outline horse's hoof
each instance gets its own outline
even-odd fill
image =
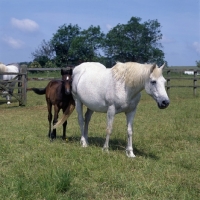
[[[108,148],[104,148],[103,146],[102,151],[105,152],[109,153],[109,149]]]
[[[82,143],[82,147],[88,147],[87,143],[83,144]]]
[[[80,142],[80,143],[82,147],[88,147],[88,146],[87,142],[83,141],[82,139]]]
[[[88,142],[87,141],[83,136],[80,141],[81,146],[83,147],[87,147],[88,146]]]
[[[133,151],[126,151],[126,153],[127,157],[132,158],[136,157],[133,153]]]
[[[9,101],[8,100],[7,105],[10,105],[12,103]]]

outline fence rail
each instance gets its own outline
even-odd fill
[[[190,69],[186,68],[169,68],[165,69],[165,70],[167,74],[166,78],[167,82],[166,86],[168,95],[170,93],[170,89],[174,87],[179,87],[177,88],[186,87],[193,88],[193,95],[196,96],[197,91],[198,90],[196,89],[200,87],[200,85],[197,85],[197,81],[200,80],[200,77],[197,76],[200,75],[200,69],[198,69],[192,68],[194,69],[188,68]],[[193,84],[188,86],[178,85],[171,85],[170,81],[174,79],[179,80],[183,79],[181,80],[192,80],[193,82]],[[183,73],[187,71],[192,72],[193,72],[193,77],[171,77],[171,72],[179,73]],[[192,76],[192,74],[191,74],[187,76]]]
[[[169,93],[171,88],[175,88],[175,87],[179,88],[184,87],[193,88],[193,92],[194,96],[196,96],[197,88],[200,88],[200,85],[196,85],[198,80],[200,83],[200,73],[200,69],[182,68],[176,68],[170,67],[165,69],[166,76],[165,77],[167,81],[166,87],[168,95]],[[18,93],[13,95],[19,102],[19,106],[26,105],[27,97],[27,91],[29,90],[27,87],[27,82],[30,81],[43,81],[55,79],[57,79],[53,77],[39,78],[28,78],[28,72],[33,71],[58,71],[62,69],[60,68],[31,68],[21,67],[19,73],[0,73],[1,74],[16,74],[18,78],[17,80],[12,80],[18,83],[17,87],[13,88],[18,90]],[[194,81],[189,85],[185,86],[181,85],[171,85],[171,80],[181,80],[181,79]],[[189,75],[192,77],[171,77],[171,73],[176,72],[174,73],[179,73],[183,74],[186,70],[187,71],[193,72],[193,75]],[[12,87],[8,87],[10,88],[4,86],[3,83],[9,83],[13,81],[11,80],[12,81],[0,81],[0,87],[4,90],[9,91],[9,89],[13,89]]]
[[[17,75],[17,77],[12,80],[6,81],[0,80],[0,89],[6,91],[15,98],[19,101],[19,106],[23,106],[26,105],[27,97],[26,91],[27,89],[27,68],[25,67],[20,67],[19,73],[9,72],[0,72],[0,75]],[[18,92],[16,93],[10,94],[9,90],[11,89],[17,89]],[[10,83],[15,82],[17,83],[17,87],[12,87],[11,88]]]

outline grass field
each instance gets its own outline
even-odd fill
[[[113,133],[111,137],[109,153],[101,151],[105,138],[106,114],[94,113],[89,128],[89,142],[90,146],[87,148],[80,147],[80,133],[77,121],[77,115],[75,111],[68,120],[67,135],[67,140],[62,142],[62,127],[58,128],[58,137],[54,142],[50,142],[47,136],[48,128],[47,113],[45,97],[37,95],[32,92],[28,91],[27,104],[25,107],[19,107],[16,101],[10,105],[6,105],[4,100],[0,97],[0,130],[1,134],[0,145],[0,199],[11,200],[17,200],[21,199],[28,200],[65,200],[120,199],[127,200],[131,199],[138,200],[166,200],[170,199],[183,200],[196,200],[200,198],[200,95],[193,97],[193,93],[191,88],[171,88],[170,95],[171,104],[167,109],[163,110],[158,109],[156,103],[144,92],[142,92],[142,98],[139,104],[134,123],[134,135],[133,139],[134,151],[136,158],[132,159],[126,157],[125,151],[126,141],[126,124],[124,114],[119,114],[115,117]],[[27,87],[44,87],[48,82],[29,82]],[[198,90],[196,94],[200,94]]]

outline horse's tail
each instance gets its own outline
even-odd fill
[[[53,129],[55,129],[59,126],[63,124],[69,117],[74,110],[75,106],[75,103],[73,99],[72,100],[71,102],[70,102],[68,107],[67,108],[64,112],[62,117],[53,127]]]
[[[35,92],[37,94],[42,95],[46,93],[46,88],[38,89],[40,88],[31,88],[31,90]]]

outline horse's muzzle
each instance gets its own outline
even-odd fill
[[[168,100],[164,100],[160,102],[159,101],[158,106],[160,109],[164,109],[168,107],[170,103],[170,101]]]

